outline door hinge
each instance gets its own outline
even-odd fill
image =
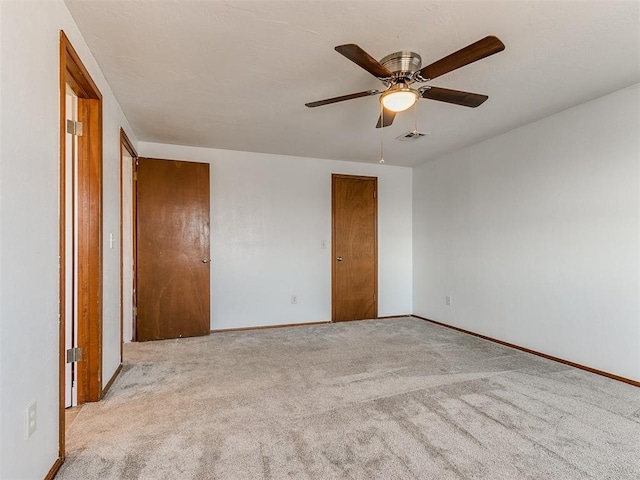
[[[376,300],[376,295],[374,292],[373,299],[375,302]]]
[[[133,316],[136,317],[137,317],[137,307],[133,307],[132,312]]]
[[[373,198],[376,199],[376,192],[374,189],[373,194]]]
[[[67,133],[77,136],[82,136],[83,134],[83,123],[78,121],[71,120],[67,120]]]
[[[66,351],[66,363],[74,363],[82,360],[82,348],[80,347],[73,347],[75,348],[71,348]]]
[[[134,182],[137,181],[137,177],[138,175],[137,170],[133,172],[133,180]]]

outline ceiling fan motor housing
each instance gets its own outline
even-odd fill
[[[406,51],[399,51],[386,56],[380,60],[380,64],[381,64],[393,73],[394,79],[402,81],[405,81],[411,78],[414,73],[421,69],[422,64],[422,60],[420,55],[414,52]]]
[[[309,108],[380,94],[381,112],[376,128],[391,126],[396,113],[404,111],[416,104],[417,99],[422,98],[475,108],[487,100],[488,96],[426,85],[416,89],[411,87],[415,83],[424,83],[452,71],[504,50],[505,46],[497,37],[489,35],[424,67],[420,55],[410,51],[399,51],[386,56],[378,61],[356,44],[351,43],[335,46],[336,51],[381,81],[387,87],[383,90],[369,90],[304,104]]]

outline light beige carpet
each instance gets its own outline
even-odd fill
[[[57,479],[467,479],[640,479],[640,389],[412,318],[407,318],[215,334],[205,337],[125,345],[125,367],[104,401],[85,406],[68,432],[67,459]]]

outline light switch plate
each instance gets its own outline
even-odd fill
[[[27,439],[31,437],[35,432],[37,425],[37,405],[35,400],[30,402],[25,409],[25,416],[26,426],[25,435]]]

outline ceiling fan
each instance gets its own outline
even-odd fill
[[[368,90],[304,104],[311,108],[367,96],[381,94],[380,101],[383,107],[376,128],[386,127],[392,124],[396,114],[413,106],[420,97],[469,107],[477,107],[487,100],[489,96],[427,85],[415,89],[410,87],[414,83],[424,83],[444,74],[504,50],[504,45],[496,36],[488,36],[422,68],[422,57],[415,52],[403,51],[390,54],[377,61],[355,43],[336,46],[335,50],[383,82],[387,88],[383,90]]]

